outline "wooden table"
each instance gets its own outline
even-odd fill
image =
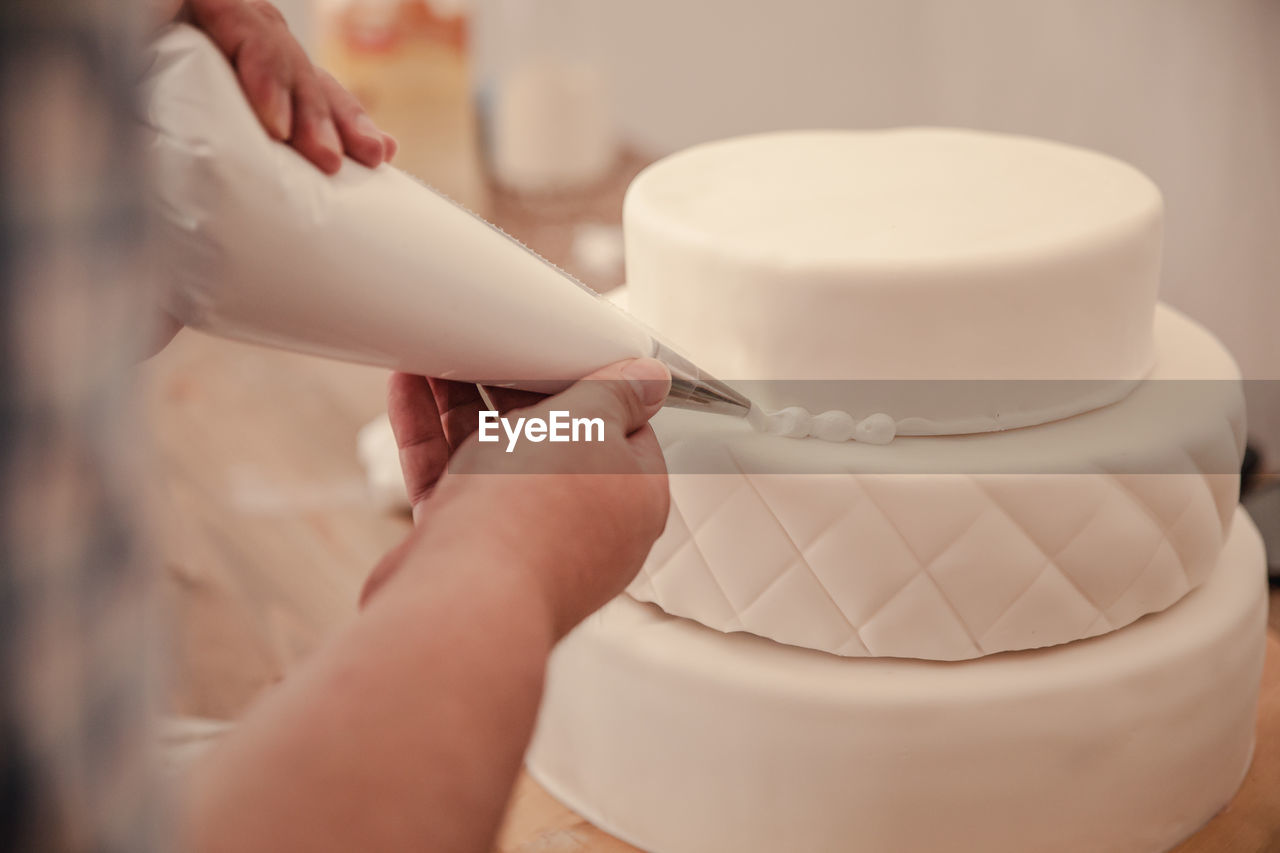
[[[367,501],[353,446],[358,428],[383,410],[384,371],[259,349],[185,332],[143,370],[156,462],[155,532],[175,634],[173,705],[177,713],[222,719],[235,719],[254,696],[282,677],[354,613],[355,598],[366,571],[408,530],[408,519],[378,513]],[[1280,641],[1271,638],[1253,768],[1234,803],[1180,851],[1280,851]],[[484,188],[485,198],[472,202],[515,236],[574,271],[567,252],[575,225],[581,222],[618,222],[623,188],[643,161],[625,156],[613,176],[587,197],[534,207]],[[634,850],[591,826],[559,804],[527,776],[520,777],[497,848],[505,853]],[[395,121],[408,157],[415,143]],[[1273,625],[1280,624],[1280,597],[1273,595]],[[606,277],[589,282],[601,288],[618,283]]]

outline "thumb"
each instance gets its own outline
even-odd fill
[[[642,426],[660,409],[670,389],[671,379],[669,370],[661,362],[651,358],[639,358],[611,364],[589,375],[566,390],[542,403],[540,408],[568,409],[574,416],[597,417],[618,425],[627,436]]]

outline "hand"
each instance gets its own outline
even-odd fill
[[[193,22],[208,34],[233,64],[247,98],[267,131],[276,139],[287,142],[321,170],[330,174],[338,171],[344,154],[372,168],[393,157],[398,147],[393,137],[380,131],[356,99],[331,76],[314,65],[290,32],[281,13],[267,0],[191,0],[187,5]]]
[[[199,851],[490,851],[535,724],[548,658],[555,644],[575,623],[625,588],[664,525],[668,504],[665,465],[648,421],[669,390],[670,376],[660,363],[643,358],[611,365],[549,400],[516,393],[490,393],[497,408],[534,402],[507,415],[547,415],[552,408],[604,420],[603,443],[528,444],[508,455],[503,444],[479,443],[473,435],[483,405],[476,387],[397,374],[391,378],[389,409],[418,523],[409,538],[385,559],[366,585],[364,612],[259,702],[196,770],[184,849]]]
[[[418,531],[382,561],[367,580],[361,602],[368,602],[394,575],[430,572],[431,550],[469,538],[471,551],[501,565],[481,567],[483,571],[532,573],[532,586],[547,607],[557,637],[621,591],[634,576],[666,522],[669,500],[664,459],[647,420],[659,409],[671,383],[666,367],[651,359],[637,359],[608,366],[552,398],[491,388],[490,397],[506,417],[547,416],[551,410],[568,410],[573,417],[600,417],[605,423],[604,442],[526,444],[507,454],[504,443],[482,444],[474,438],[480,412],[486,408],[475,386],[394,373],[390,382],[388,407]]]
[[[232,62],[246,96],[268,133],[277,140],[286,141],[324,172],[331,174],[339,170],[344,154],[372,168],[392,159],[399,146],[394,138],[378,129],[354,96],[326,72],[315,67],[291,33],[281,13],[267,0],[162,0],[150,0],[153,22],[166,23],[185,10],[195,24],[203,29]],[[149,332],[139,356],[147,359],[163,350],[182,328],[181,322],[164,313]]]

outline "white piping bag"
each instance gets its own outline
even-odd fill
[[[290,147],[270,139],[252,111],[228,62],[207,37],[192,27],[175,24],[152,45],[153,61],[141,85],[153,172],[151,189],[163,262],[164,308],[184,324],[229,338],[443,378],[553,392],[607,364],[629,357],[654,356],[668,364],[674,376],[669,404],[745,416],[750,402],[658,341],[642,324],[479,218],[389,165],[370,170],[348,159],[336,176],[326,176]]]

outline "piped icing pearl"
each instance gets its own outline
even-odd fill
[[[896,423],[893,418],[884,413],[875,413],[860,421],[855,429],[854,436],[857,441],[872,444],[882,445],[890,443],[896,435]]]
[[[808,411],[801,407],[791,406],[769,415],[766,431],[773,434],[794,438],[800,438],[807,437],[810,433],[812,418]]]
[[[855,437],[857,425],[852,416],[845,412],[837,410],[832,410],[818,414],[812,418],[811,434],[824,441],[835,442],[842,442],[847,441]]]
[[[876,413],[857,423],[847,412],[832,410],[813,415],[800,406],[791,406],[776,412],[767,413],[753,406],[747,417],[747,422],[756,430],[767,434],[795,438],[813,437],[830,442],[843,442],[853,439],[866,443],[883,445],[891,442],[896,435],[897,428],[895,420],[887,414]]]

